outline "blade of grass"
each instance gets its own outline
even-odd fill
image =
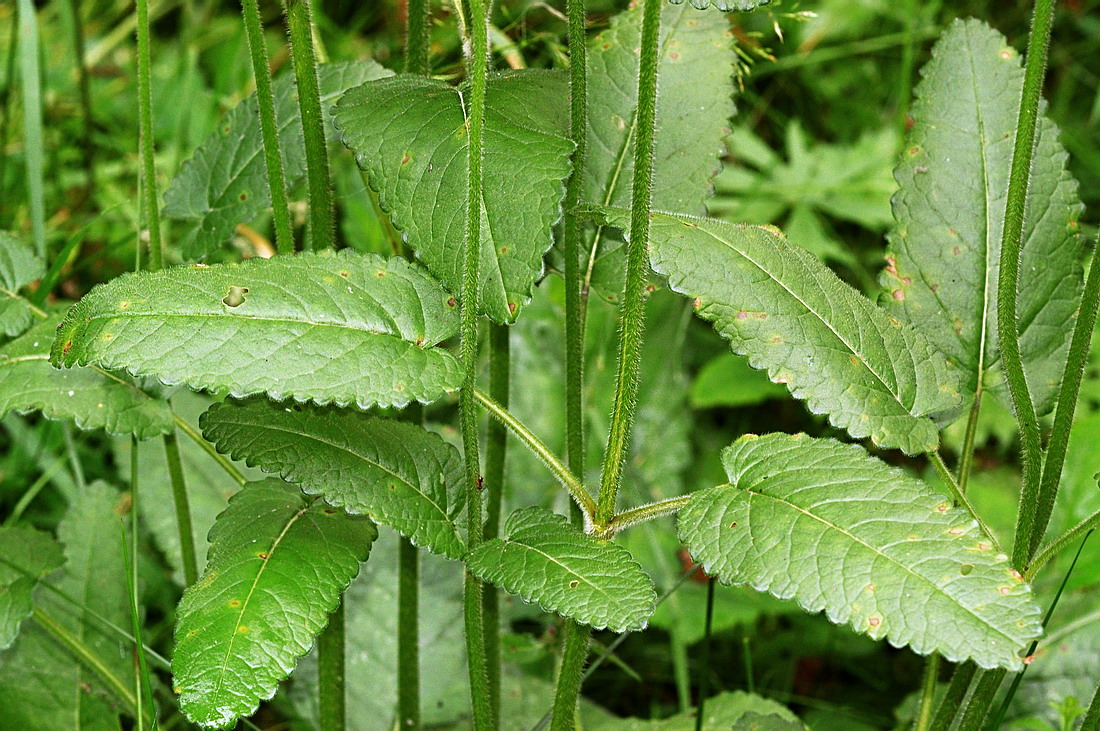
[[[72,16],[74,57],[77,75],[78,92],[82,116],[82,124],[80,144],[85,171],[87,190],[85,199],[89,201],[95,189],[95,157],[93,133],[94,124],[88,74],[83,61],[85,40],[84,29],[80,0],[69,0],[69,8]]]
[[[343,731],[346,727],[345,670],[345,611],[343,601],[330,616],[328,624],[318,639],[319,726],[327,731]]]
[[[698,700],[695,727],[696,731],[702,731],[703,727],[706,701],[709,691],[710,662],[711,654],[711,641],[715,587],[715,579],[711,577],[708,581],[704,632],[703,649],[700,659]]]
[[[198,577],[197,559],[193,536],[193,532],[190,508],[185,479],[182,467],[176,433],[174,431],[164,435],[163,439],[175,509],[185,583],[188,587],[196,582]]]
[[[19,24],[19,62],[22,88],[23,108],[23,143],[28,201],[33,240],[36,252],[41,258],[46,258],[44,184],[45,171],[41,74],[39,59],[39,37],[36,11],[31,0],[16,0]]]
[[[143,711],[136,716],[136,726],[139,731],[144,729],[145,699],[148,699],[150,716],[156,726],[156,708],[153,702],[152,685],[142,637],[142,626],[138,592],[139,518],[139,499],[138,440],[132,437],[131,446],[131,500],[130,511],[131,523],[130,546],[126,541],[125,527],[121,531],[124,557],[128,579],[128,587],[134,642],[134,651],[137,658],[139,672],[135,674],[135,694],[137,707]]]
[[[956,666],[948,686],[938,705],[930,726],[930,731],[945,731],[950,728],[956,714],[966,697],[971,682],[977,670],[977,666],[970,661]]]

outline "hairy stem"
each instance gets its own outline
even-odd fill
[[[198,577],[197,562],[189,502],[176,434],[174,431],[164,435],[163,439],[175,510],[185,584],[189,586],[193,585]]]
[[[945,485],[949,490],[956,503],[962,506],[978,524],[983,532],[992,540],[998,552],[1003,551],[997,538],[968,499],[947,468],[938,452],[929,452],[929,458]]]
[[[472,552],[483,542],[484,532],[476,389],[478,365],[478,311],[479,258],[481,243],[481,219],[483,195],[483,149],[485,98],[488,72],[488,16],[486,0],[469,0],[470,15],[468,25],[470,56],[467,61],[467,75],[470,87],[467,121],[468,148],[467,209],[461,304],[460,354],[465,373],[460,399],[460,417],[465,466],[465,478],[467,493],[467,545]],[[486,655],[482,581],[468,570],[465,575],[464,617],[474,726],[479,729],[493,728],[495,724]]]
[[[584,667],[587,656],[591,627],[567,619],[564,625],[563,653],[559,665],[550,727],[552,731],[571,731],[576,727],[575,716]]]
[[[935,701],[935,693],[939,674],[940,660],[939,652],[932,652],[926,662],[923,682],[919,702],[919,710],[915,725],[915,731],[928,731],[931,725]]]
[[[345,666],[345,608],[342,600],[329,618],[329,622],[318,638],[318,680],[319,726],[327,731],[341,731],[346,727]]]
[[[417,547],[402,535],[399,540],[398,624],[398,726],[402,729],[418,730],[421,724],[420,713],[419,616],[419,556]]]
[[[645,0],[641,41],[639,77],[638,81],[637,138],[634,151],[634,173],[632,185],[630,230],[627,251],[626,281],[621,310],[620,338],[614,402],[595,519],[597,525],[607,524],[613,516],[632,428],[638,388],[641,348],[644,331],[644,282],[647,265],[647,250],[649,233],[657,84],[658,46],[661,0]]]
[[[606,535],[614,535],[624,529],[656,518],[675,513],[687,505],[691,499],[690,494],[659,501],[621,512],[615,515],[607,526]]]
[[[1073,541],[1082,536],[1086,537],[1100,526],[1100,510],[1097,510],[1058,538],[1053,541],[1040,551],[1032,561],[1024,575],[1026,581],[1032,581],[1039,570]]]
[[[144,220],[149,236],[149,269],[156,271],[163,267],[163,248],[160,225],[157,183],[155,173],[150,68],[151,62],[150,39],[150,28],[148,0],[137,0],[138,83],[138,95],[142,190]]]
[[[321,109],[316,55],[313,42],[310,0],[284,0],[298,99],[304,134],[310,213],[310,248],[317,250],[331,248],[334,244],[334,206],[323,116]]]
[[[428,76],[431,70],[430,65],[430,0],[408,0],[407,5],[406,47],[406,60],[405,71],[409,73]]]
[[[997,692],[1007,673],[1004,669],[980,670],[972,681],[969,697],[956,715],[957,731],[978,731],[982,728],[992,706]]]
[[[507,440],[507,430],[504,424],[497,420],[490,420],[487,432],[485,483],[488,498],[486,514],[485,539],[492,539],[499,536],[505,479],[505,464]],[[499,717],[501,684],[501,654],[499,589],[491,584],[485,582],[483,592],[483,608],[486,631],[486,651],[489,682],[494,717]],[[490,394],[502,407],[507,408],[510,394],[510,334],[509,327],[495,324],[490,327]]]
[[[286,182],[282,161],[267,51],[263,31],[262,22],[257,0],[241,0],[242,14],[255,79],[268,183],[270,189],[277,250],[286,253],[294,250],[294,242],[286,188]]]
[[[948,686],[938,705],[930,726],[930,731],[947,731],[951,726],[956,714],[966,697],[969,686],[977,670],[977,666],[972,662],[966,662],[956,666]]]
[[[1041,95],[1055,5],[1054,0],[1036,0],[1026,59],[1024,80],[1007,196],[999,266],[997,301],[998,327],[1002,362],[1021,436],[1023,477],[1013,549],[1012,562],[1016,568],[1024,568],[1030,555],[1035,532],[1042,453],[1040,431],[1035,409],[1024,372],[1020,350],[1017,305],[1021,239]]]

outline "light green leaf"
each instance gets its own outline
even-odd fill
[[[734,112],[732,81],[736,60],[729,20],[721,14],[700,12],[687,5],[666,4],[662,9],[658,71],[661,90],[656,107],[656,126],[660,131],[655,144],[652,201],[653,209],[694,214],[705,214],[705,200],[713,194],[712,180],[720,169],[724,138],[729,132],[729,121]],[[637,85],[642,9],[638,3],[612,18],[610,27],[588,41],[589,66],[587,158],[585,165],[583,200],[588,203],[629,207],[636,131]],[[603,231],[599,241],[591,282],[609,299],[619,298],[625,275],[625,259],[621,239]]]
[[[783,387],[768,380],[765,374],[750,367],[744,358],[725,353],[710,360],[702,367],[692,383],[691,392],[691,405],[696,408],[735,407],[754,405],[773,398],[782,398],[786,396],[786,391]]]
[[[367,555],[378,531],[368,519],[354,517],[303,496],[296,487],[271,479],[246,485],[231,501],[210,532],[209,557],[204,576],[186,591],[179,605],[172,673],[181,708],[190,720],[206,727],[227,728],[254,711],[262,700],[269,699],[300,657],[307,653]]]
[[[599,629],[607,628],[619,632],[644,629],[655,607],[656,595],[652,582],[623,546],[586,534],[569,524],[566,518],[539,507],[528,507],[513,512],[506,521],[503,538],[490,540],[477,547],[467,558],[467,568],[478,576],[538,604],[545,609]]]
[[[795,598],[809,612],[825,611],[829,620],[924,655],[936,650],[953,663],[970,659],[985,668],[1021,669],[1020,651],[1041,633],[1040,608],[1033,602],[1031,589],[966,512],[916,479],[866,454],[860,447],[801,435],[769,434],[744,436],[723,452],[723,462],[731,482],[697,492],[679,516],[679,533],[694,558],[723,582],[749,585],[782,598]]]
[[[93,368],[54,369],[49,362],[51,346],[58,326],[62,320],[61,313],[55,313],[37,324],[20,337],[0,347],[0,414],[39,410],[49,419],[73,419],[80,429],[103,429],[114,435],[133,435],[141,439],[164,433],[173,428],[173,416],[166,402],[150,395],[127,378]]]
[[[51,359],[62,366],[91,364],[157,378],[170,385],[182,383],[194,389],[223,389],[238,397],[264,393],[275,399],[370,406],[403,406],[414,400],[428,402],[458,388],[462,376],[457,360],[446,351],[431,347],[455,333],[458,321],[453,298],[419,268],[401,259],[342,252],[289,255],[222,265],[183,267],[122,276],[96,288],[71,308],[54,344]]]
[[[256,96],[253,94],[228,113],[217,129],[182,166],[165,193],[164,215],[169,218],[186,221],[191,225],[180,237],[178,245],[184,256],[191,259],[207,255],[233,236],[236,226],[250,221],[271,205]],[[292,185],[305,174],[304,140],[293,75],[285,73],[272,83],[279,134],[279,145],[287,184]],[[390,76],[392,72],[369,60],[319,65],[318,70],[322,107],[327,110],[348,89],[370,80]]]
[[[265,401],[215,404],[200,420],[204,435],[221,452],[301,486],[307,494],[322,496],[326,502],[353,514],[367,515],[407,536],[416,544],[457,560],[465,553],[465,544],[456,526],[465,504],[462,458],[455,447],[418,425],[349,411],[308,407],[284,408]]]
[[[749,716],[768,719],[784,725],[778,728],[804,728],[793,713],[781,704],[761,696],[740,691],[722,693],[708,699],[705,706],[703,728],[710,729],[738,729],[744,731],[757,727],[746,725]],[[696,727],[696,709],[663,720],[615,719],[595,724],[591,731],[693,731]]]
[[[395,224],[422,261],[451,291],[460,291],[467,204],[467,148],[463,88],[419,76],[402,75],[361,85],[345,94],[337,106],[337,121],[344,142],[354,153]],[[543,256],[552,244],[552,225],[560,218],[565,178],[569,175],[572,143],[567,139],[568,91],[565,76],[557,72],[525,70],[492,76],[488,84],[485,113],[483,202],[479,309],[496,322],[512,322],[531,295],[531,287],[543,272]]]
[[[894,315],[919,327],[934,345],[967,374],[966,392],[974,393],[979,379],[1009,402],[1000,366],[995,303],[1005,204],[1023,76],[1019,55],[1002,35],[978,20],[954,22],[937,44],[917,90],[912,112],[914,123],[905,155],[894,173],[902,187],[894,200],[895,227],[881,280],[887,305]],[[1030,390],[1042,414],[1050,411],[1061,377],[1082,282],[1077,221],[1082,208],[1055,125],[1043,116],[1039,123],[1023,233],[1019,285],[1020,348]]]
[[[870,437],[877,445],[916,454],[937,448],[939,431],[930,419],[959,407],[959,376],[914,328],[899,323],[845,283],[812,254],[793,245],[773,228],[729,224],[708,219],[658,213],[651,216],[650,257],[654,271],[667,276],[671,289],[695,300],[696,312],[728,340],[734,353],[748,356],[752,367],[766,369],[774,382],[783,383],[815,413],[828,413],[831,422],[857,438]],[[603,207],[600,212],[612,226],[626,227],[630,211]]]
[[[47,533],[24,526],[0,527],[0,650],[8,648],[16,639],[21,624],[33,611],[32,593],[41,578],[61,566],[64,562],[61,546]]]
[[[17,293],[21,288],[45,275],[45,263],[33,252],[32,248],[13,235],[4,231],[0,231],[0,335],[15,336],[24,331],[34,320],[34,311],[31,304]]]
[[[751,11],[768,4],[772,1],[770,0],[690,0],[691,4],[696,8],[702,10],[711,7],[723,12],[738,11]],[[669,0],[674,4],[680,4],[684,0]]]

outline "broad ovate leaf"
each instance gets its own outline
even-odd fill
[[[80,429],[103,429],[114,435],[132,435],[142,439],[165,433],[173,428],[173,416],[167,402],[149,394],[126,377],[89,367],[58,370],[50,365],[50,351],[57,328],[62,321],[62,313],[54,313],[41,321],[21,336],[0,347],[0,416],[12,411],[21,412],[40,411],[49,419],[72,419]]]
[[[228,113],[220,125],[182,166],[165,193],[164,216],[190,223],[179,239],[178,245],[185,257],[193,259],[208,254],[233,236],[237,225],[248,223],[271,204],[257,99],[253,94]],[[286,73],[272,83],[283,168],[287,184],[292,185],[305,174],[304,137],[293,74]],[[331,125],[331,104],[348,89],[370,80],[389,76],[393,73],[370,60],[320,64],[317,70],[322,106]]]
[[[869,437],[879,446],[916,454],[937,448],[939,431],[931,418],[958,408],[960,375],[915,329],[896,320],[844,282],[811,253],[792,244],[774,228],[733,224],[688,216],[655,213],[651,215],[650,260],[654,270],[667,277],[671,289],[694,300],[697,315],[712,322],[736,354],[747,356],[752,367],[767,370],[772,380],[786,385],[794,397],[805,400],[811,412],[828,414],[831,422],[857,438]],[[601,215],[614,226],[627,228],[628,210],[601,208]]]
[[[466,559],[468,569],[476,575],[550,611],[596,628],[624,632],[644,629],[655,607],[656,593],[651,580],[623,546],[584,533],[570,524],[566,518],[540,507],[528,507],[513,512],[506,521],[503,538],[488,541],[475,548]]]
[[[0,650],[4,650],[12,644],[18,635],[20,626],[33,610],[32,594],[40,579],[61,566],[64,562],[61,546],[47,533],[25,526],[0,526]]]
[[[458,560],[465,552],[465,544],[456,526],[465,503],[462,460],[456,448],[419,425],[350,411],[301,406],[289,408],[263,401],[217,404],[204,414],[200,422],[205,437],[224,453],[300,486],[308,494],[322,496],[326,502],[353,514],[367,515],[409,537],[417,545]]]
[[[662,10],[658,72],[660,90],[656,110],[656,125],[660,132],[655,143],[652,207],[659,210],[693,214],[705,214],[705,200],[713,194],[712,180],[720,168],[724,137],[729,134],[729,120],[734,113],[732,77],[737,63],[729,20],[723,14],[702,12],[687,5],[664,4]],[[630,203],[634,148],[637,129],[637,85],[642,17],[642,4],[635,4],[612,18],[610,27],[594,36],[588,43],[589,76],[587,153],[585,162],[583,198],[586,203],[628,207]],[[625,257],[621,239],[604,230],[593,242],[596,249],[591,283],[609,300],[620,296],[625,275]]]
[[[31,304],[18,293],[21,288],[43,277],[46,271],[44,262],[34,252],[32,248],[13,235],[4,231],[0,231],[0,335],[15,336],[24,331],[34,320],[34,310]]]
[[[397,229],[435,276],[457,293],[461,288],[467,205],[467,138],[464,88],[424,77],[401,75],[366,83],[346,93],[337,106],[337,122],[344,143],[353,151]],[[491,76],[487,88],[483,153],[484,185],[482,207],[479,309],[496,322],[512,322],[531,296],[531,287],[543,272],[543,256],[552,245],[552,226],[560,218],[565,178],[569,175],[572,144],[568,138],[568,85],[562,73],[539,70],[523,70]]]
[[[96,288],[70,310],[54,342],[51,358],[60,367],[91,364],[199,389],[225,390],[237,398],[262,393],[275,399],[372,406],[403,406],[412,401],[428,402],[458,388],[461,378],[459,363],[450,353],[432,346],[456,333],[458,316],[453,298],[419,267],[400,259],[342,251],[291,255],[211,266],[200,265],[124,275]]]
[[[254,711],[261,701],[272,697],[279,683],[289,675],[299,658],[308,652],[367,555],[378,531],[369,518],[352,516],[301,494],[297,488],[277,479],[250,483],[234,496],[211,530],[208,562],[203,577],[186,591],[178,607],[173,660],[173,681],[182,712],[192,721],[206,727],[227,728]]]
[[[729,483],[696,492],[679,516],[679,533],[692,555],[712,575],[727,583],[745,584],[782,598],[794,598],[809,612],[825,611],[830,621],[924,654],[937,651],[952,662],[972,660],[984,668],[1021,669],[1021,650],[1041,633],[1040,611],[1031,590],[966,511],[915,478],[872,457],[860,447],[802,435],[770,434],[744,436],[722,452]]]
[[[895,176],[901,186],[892,203],[897,223],[890,236],[887,265],[881,277],[887,309],[898,318],[916,325],[947,358],[966,372],[966,391],[973,394],[980,382],[1009,402],[1001,370],[996,301],[1005,206],[1023,78],[1020,56],[999,32],[976,20],[954,22],[934,47],[932,60],[924,67],[911,112],[914,124]],[[1030,391],[1041,413],[1050,411],[1060,382],[1082,282],[1081,253],[1077,222],[1083,208],[1054,124],[1043,115],[1039,121],[1024,221],[1019,282],[1020,349]]]
[[[768,729],[805,729],[798,719],[789,709],[775,701],[755,694],[738,691],[721,693],[706,700],[703,724],[704,729],[735,729],[739,731],[764,731]],[[668,718],[657,720],[646,720],[633,718],[620,718],[603,721],[591,726],[591,731],[692,731],[696,730],[697,708]]]

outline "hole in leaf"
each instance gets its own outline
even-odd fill
[[[227,295],[222,299],[222,303],[231,308],[236,308],[245,302],[245,296],[250,290],[246,287],[230,286]]]
[[[577,580],[571,580],[568,585],[569,585],[569,588],[575,588],[579,585],[579,581]]]

